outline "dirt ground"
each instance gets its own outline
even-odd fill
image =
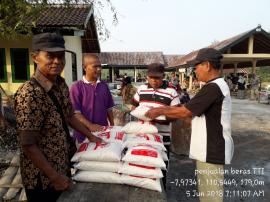
[[[233,99],[232,112],[232,135],[235,145],[234,156],[231,165],[227,165],[224,170],[229,171],[225,175],[224,202],[235,202],[242,201],[253,202],[270,201],[270,154],[270,105],[259,104],[255,101]],[[188,201],[198,201],[198,195],[202,193],[197,191],[197,188],[195,183],[185,183],[189,180],[194,182],[195,176],[194,172],[195,168],[195,165],[193,161],[186,157],[173,154],[170,160],[169,172],[167,182],[167,197],[169,202]],[[236,174],[237,172],[241,174]]]

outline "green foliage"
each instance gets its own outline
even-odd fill
[[[256,74],[260,76],[261,80],[261,82],[270,82],[270,66],[265,66],[267,67],[261,67],[256,69]]]
[[[32,28],[35,27],[35,22],[37,18],[43,7],[49,4],[60,4],[64,6],[68,6],[72,4],[90,4],[94,7],[96,24],[98,32],[100,38],[105,40],[109,37],[110,33],[106,27],[104,23],[104,19],[102,17],[101,11],[104,7],[108,7],[112,13],[113,25],[118,23],[117,13],[115,7],[112,5],[110,0],[0,0],[0,39],[12,39],[20,37],[26,37],[32,34]],[[29,18],[31,15],[33,20],[31,25],[27,25],[25,19]]]
[[[30,15],[33,15],[35,12],[32,6],[28,3],[23,0],[1,0],[0,5],[0,37],[6,39],[11,39],[15,37],[18,37],[18,35],[27,35],[31,33],[31,27],[26,26],[24,22],[23,21],[24,18]]]

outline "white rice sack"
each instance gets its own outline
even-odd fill
[[[169,161],[167,154],[166,149],[164,145],[162,147],[155,145],[156,146],[149,144],[144,143],[142,144],[131,143],[127,145],[127,148],[130,148],[138,146],[147,146],[147,147],[156,149],[160,154],[164,162],[165,161]],[[165,170],[167,169],[165,168],[161,168]]]
[[[122,182],[120,174],[116,173],[108,172],[104,172],[86,171],[78,171],[72,178],[73,180],[81,182],[90,182],[107,183],[112,183],[121,184]]]
[[[127,134],[126,139],[126,140],[123,145],[125,147],[131,147],[140,144],[146,144],[151,145],[161,150],[166,151],[166,149],[163,143],[163,137],[157,134],[150,134],[144,133],[141,133],[137,134]]]
[[[126,139],[126,141],[128,141],[141,142],[141,140],[148,142],[156,142],[162,144],[163,144],[163,137],[160,135],[156,133],[149,134],[147,133],[138,133],[134,134],[127,134]]]
[[[148,133],[152,134],[153,133],[157,133],[158,131],[157,127],[152,124],[148,122],[129,122],[129,123],[125,125],[122,129],[123,132],[128,133],[136,134],[137,133]]]
[[[167,153],[165,151],[161,151],[161,155],[164,161],[169,161]]]
[[[160,168],[153,167],[149,166],[144,166],[132,163],[129,163],[125,162],[120,166],[119,173],[128,175],[132,175],[144,177],[151,178],[162,178],[163,176],[163,175]]]
[[[76,163],[73,167],[79,170],[90,171],[109,172],[115,172],[117,173],[120,168],[121,165],[120,162],[108,162],[90,161],[81,161],[83,162]]]
[[[100,138],[105,142],[116,142],[123,143],[124,139],[125,141],[126,134],[124,132],[120,131],[106,131],[104,132],[98,132],[92,133],[96,136]]]
[[[79,148],[77,152],[74,155],[71,160],[73,162],[85,161],[89,161],[116,162],[121,160],[122,146],[122,145],[116,142],[114,143],[96,142],[98,143],[82,143]]]
[[[160,192],[162,192],[160,181],[160,179],[156,179],[146,178],[135,176],[125,175],[121,175],[121,180],[123,184],[131,185],[134,186],[148,189]]]
[[[167,151],[165,146],[163,145],[155,145],[144,143],[128,142],[127,144],[126,142],[124,148],[131,148],[137,146],[146,146],[151,147],[159,151],[159,152],[163,151]]]
[[[122,128],[122,126],[103,126],[101,131],[93,132],[93,134],[97,134],[101,132],[109,132],[113,131],[120,132]]]
[[[134,110],[130,112],[131,115],[141,120],[147,121],[151,121],[153,119],[149,119],[151,118],[145,116],[146,112],[150,110],[149,109],[153,108],[152,107],[141,105],[139,105],[139,106],[134,109]],[[163,115],[160,116],[155,118],[157,120],[166,120],[166,117]]]
[[[139,164],[137,165],[151,166],[159,168],[166,168],[166,166],[160,153],[158,150],[152,147],[146,146],[134,146],[136,147],[129,148],[126,153],[122,160],[123,161],[130,163]]]

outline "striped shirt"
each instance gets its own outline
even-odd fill
[[[135,106],[140,106],[138,105],[154,107],[169,106],[175,106],[180,104],[179,94],[176,91],[174,87],[169,85],[164,81],[161,87],[157,89],[154,89],[148,84],[141,85],[137,90],[136,94],[134,96],[132,104]],[[171,133],[171,126],[170,122],[158,123],[152,122],[157,126],[159,134],[163,136],[163,139],[164,145],[170,145]]]

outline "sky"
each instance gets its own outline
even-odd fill
[[[270,31],[270,0],[111,0],[118,13],[119,22],[115,27],[112,23],[112,14],[105,9],[101,12],[107,26],[110,31],[110,37],[105,41],[100,42],[102,52],[122,52],[161,51],[165,54],[187,54],[192,51],[210,45],[214,42],[221,41],[231,37],[255,28],[259,23],[265,31]]]

